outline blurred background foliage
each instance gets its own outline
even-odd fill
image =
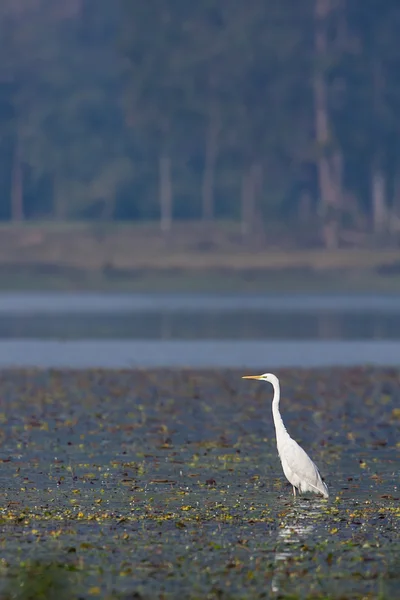
[[[0,14],[0,219],[16,221],[35,220],[126,220],[157,221],[166,232],[175,220],[227,220],[239,222],[243,234],[252,233],[270,219],[310,230],[310,245],[315,236],[331,249],[344,242],[359,246],[367,233],[385,242],[398,234],[400,215],[400,45],[399,40],[400,6],[396,0],[252,0],[203,0],[199,2],[148,0],[144,3],[128,0],[2,0]]]

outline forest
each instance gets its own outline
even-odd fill
[[[183,0],[135,0],[2,0],[0,7],[0,217],[4,221],[153,221],[168,232],[175,220],[237,221],[245,235],[267,221],[279,221],[317,231],[328,249],[344,243],[359,244],[366,234],[385,243],[400,232],[400,6],[397,0],[200,0],[194,4]]]

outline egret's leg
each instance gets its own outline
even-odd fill
[[[293,494],[295,498],[296,496],[296,490],[295,486],[291,486],[293,487]]]

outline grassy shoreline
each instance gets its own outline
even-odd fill
[[[123,273],[119,272],[103,272],[55,268],[45,273],[43,269],[13,267],[5,269],[0,267],[0,292],[15,291],[79,291],[150,293],[280,293],[372,293],[396,294],[400,293],[400,275],[384,275],[366,270],[346,270],[314,273],[310,271],[296,270],[252,270],[242,271],[207,269],[194,271],[190,270],[151,269],[144,271],[140,270]]]
[[[155,224],[136,224],[32,223],[16,225],[2,223],[0,227],[0,290],[84,290],[150,292],[186,291],[203,292],[269,292],[377,292],[398,293],[400,289],[400,248],[343,248],[329,252],[321,248],[305,249],[289,243],[291,231],[281,232],[282,226],[272,224],[261,239],[244,239],[236,223],[220,223],[209,227],[198,223],[176,223],[169,235],[162,234]]]

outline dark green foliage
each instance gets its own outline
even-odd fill
[[[341,226],[365,230],[371,216],[378,232],[387,231],[387,221],[397,212],[400,168],[398,136],[400,132],[400,48],[398,40],[400,13],[396,0],[305,0],[260,1],[204,0],[195,4],[177,0],[165,4],[159,0],[139,1],[75,0],[66,7],[60,0],[4,1],[0,9],[0,183],[1,189],[0,218],[30,218],[153,219],[158,217],[161,203],[165,212],[179,218],[243,218],[245,232],[264,217],[298,219],[299,213],[314,228],[321,217],[338,219]],[[326,88],[322,111],[326,121],[326,133],[319,131],[316,110],[318,80]],[[327,184],[320,176],[322,158],[337,165],[335,177]],[[161,159],[169,160],[160,182]],[[315,14],[319,7],[323,16],[317,28]],[[318,30],[323,33],[322,50],[318,45]]]

